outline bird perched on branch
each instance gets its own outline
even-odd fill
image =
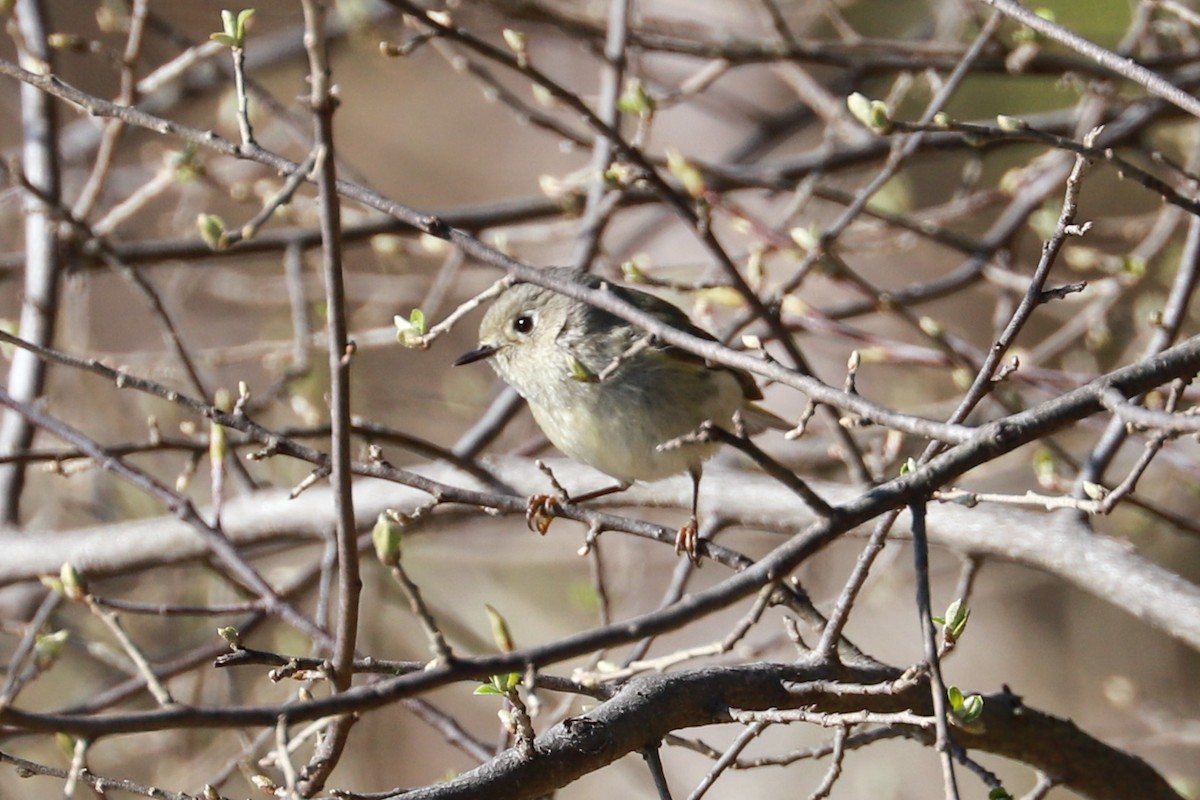
[[[706,422],[729,428],[736,412],[757,426],[788,427],[782,420],[753,404],[763,396],[750,373],[707,361],[702,357],[668,344],[612,313],[535,284],[518,282],[503,290],[480,323],[479,346],[454,361],[456,366],[487,359],[497,373],[527,401],[536,421],[552,443],[565,454],[615,478],[619,484],[574,498],[575,502],[625,490],[635,481],[653,481],[686,471],[693,480],[692,514],[676,538],[676,549],[698,563],[696,514],[703,462],[714,453],[719,444],[696,433]],[[597,276],[570,267],[547,268],[547,275],[594,289],[604,289],[669,326],[711,341],[713,336],[692,324],[683,310],[649,293],[611,284]],[[542,533],[548,525],[531,503],[531,519]]]

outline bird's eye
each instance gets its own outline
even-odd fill
[[[522,314],[514,318],[512,325],[514,331],[520,334],[528,334],[533,330],[535,322],[533,315],[529,314]]]

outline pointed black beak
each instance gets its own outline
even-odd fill
[[[495,345],[481,344],[479,347],[462,355],[453,362],[454,367],[472,363],[489,358],[495,354],[500,348]]]

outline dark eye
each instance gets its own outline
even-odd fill
[[[514,318],[512,325],[514,331],[520,334],[527,334],[533,330],[535,322],[533,315],[529,314],[522,314]]]

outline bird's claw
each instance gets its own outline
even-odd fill
[[[686,554],[689,559],[696,567],[700,567],[702,563],[698,550],[699,540],[699,532],[696,518],[694,516],[677,532],[675,543],[675,551],[677,555]]]
[[[526,520],[529,528],[544,536],[561,508],[558,498],[548,495],[531,495],[528,501],[526,511]]]

